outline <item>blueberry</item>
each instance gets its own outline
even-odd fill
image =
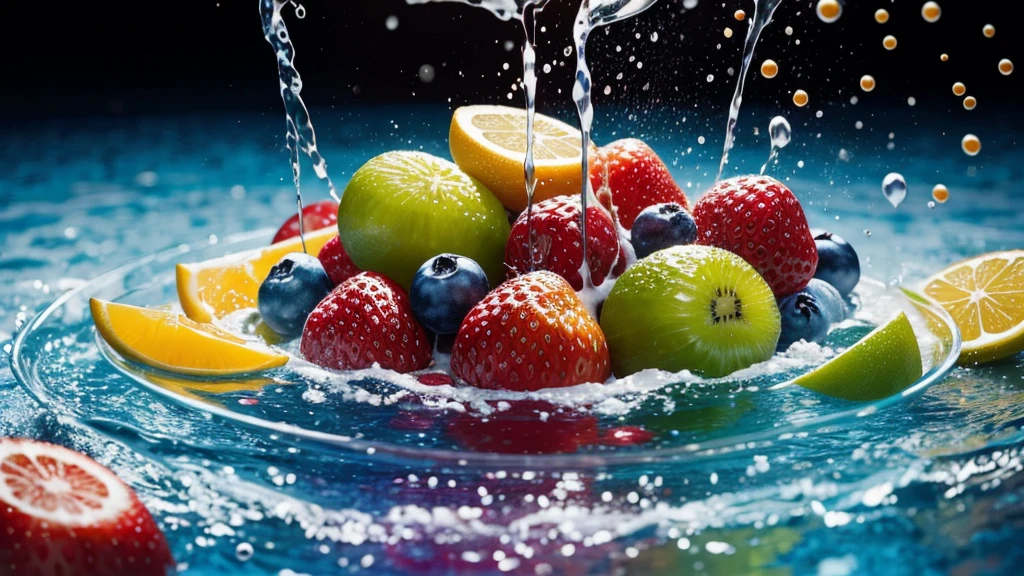
[[[477,262],[469,258],[452,254],[443,254],[430,259],[419,268],[413,279],[409,295],[413,312],[419,322],[426,328],[438,334],[455,334],[471,308],[481,301],[489,290],[487,276]]]
[[[306,319],[316,306],[331,292],[333,285],[322,265],[316,257],[303,253],[290,253],[271,269],[268,276],[261,285],[258,294],[258,309],[264,323],[277,334],[290,338],[301,335]]]
[[[820,342],[824,340],[832,324],[845,319],[845,306],[839,293],[833,286],[821,280],[813,279],[804,289],[797,293],[784,298],[779,302],[782,330],[777,349],[784,350],[797,341]]]
[[[860,280],[860,266],[858,257],[852,246],[839,236],[823,230],[812,230],[818,252],[818,263],[814,277],[829,283],[844,297],[848,296]]]
[[[637,217],[631,229],[631,238],[637,259],[643,258],[654,252],[673,246],[691,244],[697,240],[697,228],[693,217],[677,203],[665,203],[651,206],[643,210]]]

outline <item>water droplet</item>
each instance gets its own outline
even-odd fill
[[[936,184],[932,191],[932,197],[936,202],[940,203],[944,203],[949,200],[950,195],[949,191],[945,185],[941,184]]]
[[[652,33],[650,38],[652,42],[658,42],[659,36],[658,31],[657,33],[656,31]]]
[[[724,35],[727,39],[732,37],[733,35],[733,31],[730,27],[726,27],[723,32]]]
[[[903,202],[907,195],[907,185],[903,176],[898,173],[890,173],[884,179],[882,185],[883,196],[892,204],[894,208],[899,206]]]
[[[964,97],[963,105],[966,110],[972,110],[977,106],[977,101],[975,97],[971,96]]]
[[[889,20],[890,16],[887,10],[883,9],[879,9],[875,11],[874,17],[877,23],[882,24],[886,24]]]
[[[983,35],[988,38],[994,38],[996,31],[994,26],[990,24],[986,24],[983,28]]]
[[[385,26],[387,30],[392,31],[396,30],[399,25],[399,21],[398,17],[394,15],[391,15],[386,18],[385,22]]]
[[[948,54],[944,53],[940,55],[940,59],[942,62],[946,62],[950,59],[949,58]]]
[[[887,35],[883,40],[883,47],[888,50],[892,50],[896,48],[897,44],[897,39],[891,35]]]
[[[941,18],[941,8],[935,1],[928,1],[922,6],[921,13],[923,18],[930,23],[935,23]]]
[[[770,79],[776,77],[779,71],[779,67],[775,61],[770,59],[766,59],[761,66],[761,73],[763,77]]]
[[[241,542],[236,547],[236,557],[239,561],[244,562],[248,561],[253,557],[254,553],[253,547],[250,543],[246,542]]]
[[[741,9],[736,11],[734,14],[734,18],[738,21],[742,21],[746,18],[746,14],[744,10]]]
[[[785,117],[777,116],[771,120],[769,127],[769,133],[771,137],[771,142],[772,146],[782,150],[791,140],[791,127]]]
[[[807,92],[801,89],[796,91],[795,91],[792,98],[795,105],[799,107],[805,107],[809,101],[809,97]]]
[[[709,74],[707,77],[707,82],[711,83],[712,82],[714,81],[714,76],[713,74]]]
[[[916,105],[917,102],[915,97],[912,96],[907,99],[908,105],[912,107]]]
[[[934,201],[928,201],[927,203],[927,207],[930,209],[934,209],[936,204],[935,203]]]
[[[970,156],[975,156],[980,152],[981,146],[980,138],[972,134],[966,134],[962,140],[962,148],[965,153]]]
[[[788,26],[784,29],[784,33],[788,36],[792,36],[794,30],[792,26]]]
[[[954,95],[960,97],[958,96],[963,96],[966,92],[966,88],[964,84],[960,82],[957,82],[953,84],[952,90]]]
[[[875,88],[876,84],[875,79],[870,75],[864,75],[860,80],[860,86],[863,91],[867,92],[871,92]]]
[[[869,229],[865,229],[864,228],[863,233],[865,236],[869,237],[871,236],[871,232]]]
[[[819,18],[826,23],[833,23],[837,21],[842,14],[842,5],[836,0],[819,0],[816,7],[816,11]]]
[[[1014,67],[1012,61],[1008,59],[1003,59],[999,61],[998,67],[999,71],[1004,75],[1010,75],[1013,71]]]

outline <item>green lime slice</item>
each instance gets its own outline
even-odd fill
[[[811,390],[837,398],[854,401],[871,401],[886,398],[902,391],[917,381],[923,374],[921,354],[916,336],[909,320],[904,312],[900,312],[894,319],[874,330],[844,352],[816,369],[794,380],[796,384]]]

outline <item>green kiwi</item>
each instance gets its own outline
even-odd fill
[[[638,262],[619,278],[603,306],[600,322],[608,343],[615,375],[621,377],[646,369],[658,369],[673,372],[688,370],[706,377],[722,377],[772,357],[781,332],[780,314],[772,290],[754,268],[739,256],[715,247],[691,245],[674,247],[656,252]]]

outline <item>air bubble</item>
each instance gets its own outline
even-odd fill
[[[876,84],[875,79],[870,75],[864,75],[860,80],[860,86],[863,91],[867,92],[871,92],[875,88]]]
[[[907,102],[910,107],[916,106],[917,101],[915,97],[911,96],[910,98],[909,96]]]
[[[922,6],[921,13],[924,20],[930,23],[935,23],[941,18],[941,8],[935,1],[928,1]]]
[[[779,67],[775,61],[770,59],[766,59],[761,66],[761,72],[762,76],[768,79],[772,79],[777,75],[779,71]]]
[[[907,195],[907,185],[904,178],[901,174],[893,172],[887,175],[884,179],[882,185],[883,194],[893,207],[897,207],[903,202]]]
[[[833,23],[837,21],[842,14],[842,5],[836,0],[819,0],[816,7],[816,11],[819,18],[826,23]]]
[[[970,156],[975,156],[981,151],[981,143],[979,138],[972,134],[966,134],[962,140],[962,148],[965,153]]]
[[[429,64],[424,64],[419,67],[418,74],[420,80],[424,83],[431,83],[435,78],[436,73],[434,67]]]
[[[252,545],[247,542],[241,542],[236,547],[236,558],[242,562],[246,562],[252,558],[254,554],[254,550]]]
[[[392,31],[396,30],[399,25],[399,20],[397,16],[391,15],[386,18],[385,22],[385,26],[387,30]]]
[[[927,203],[927,207],[930,209],[934,209],[936,204],[935,203],[934,201],[928,201]]]

